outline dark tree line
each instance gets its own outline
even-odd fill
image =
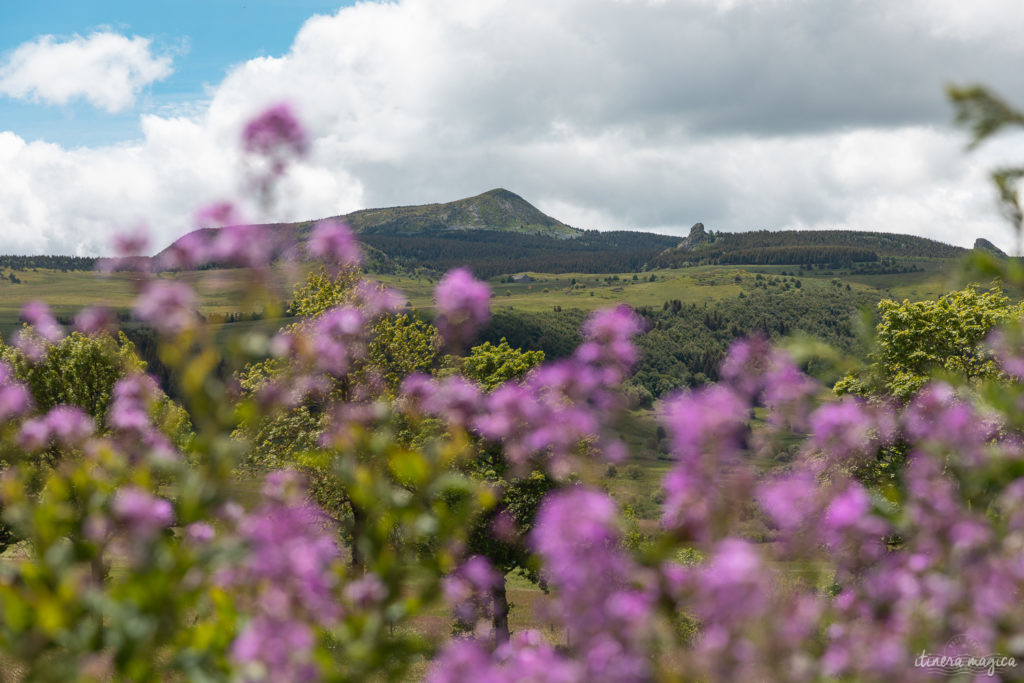
[[[760,230],[740,233],[708,232],[699,244],[689,249],[670,249],[654,258],[650,265],[654,267],[676,267],[686,264],[694,265],[711,264],[767,264],[808,265],[812,263],[851,263],[877,261],[879,257],[960,258],[967,250],[926,238],[888,233],[838,230],[790,231],[774,231]]]
[[[97,261],[95,257],[62,256],[58,255],[39,255],[35,256],[17,255],[0,255],[0,267],[21,271],[32,268],[40,268],[67,271],[82,270],[93,270]]]
[[[587,231],[577,238],[559,238],[510,232],[475,230],[427,235],[360,234],[360,241],[382,252],[397,266],[409,270],[424,268],[441,271],[460,266],[468,266],[477,276],[486,278],[504,274],[524,271],[605,273],[639,271],[659,252],[678,242],[678,238],[648,233],[621,231],[607,232]]]
[[[814,246],[782,246],[759,249],[745,249],[723,253],[716,261],[720,264],[787,265],[833,264],[837,267],[846,267],[852,263],[878,261],[879,257],[876,253],[868,249],[853,247]]]

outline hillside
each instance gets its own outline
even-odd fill
[[[565,239],[546,235],[486,230],[474,230],[426,235],[376,234],[361,234],[360,239],[364,245],[375,249],[377,254],[387,254],[387,259],[376,258],[370,267],[377,272],[396,272],[422,269],[441,272],[457,266],[468,266],[481,278],[528,271],[550,272],[617,273],[642,271],[650,259],[668,246],[676,242],[678,238],[648,233],[621,231],[580,231],[574,239]]]
[[[534,234],[565,238],[577,237],[581,232],[543,213],[515,193],[499,188],[476,196],[445,203],[360,210],[337,218],[346,221],[359,233],[403,235],[416,234],[434,234],[455,231],[482,230]]]
[[[916,272],[922,268],[921,260],[947,260],[962,257],[968,250],[925,238],[891,233],[842,230],[799,231],[794,230],[729,233],[708,231],[701,222],[694,225],[686,238],[634,231],[601,231],[576,229],[542,212],[521,197],[505,189],[494,189],[476,196],[443,203],[362,210],[332,218],[350,224],[367,250],[369,272],[388,273],[424,271],[441,272],[457,266],[469,266],[478,276],[491,277],[527,271],[555,273],[615,273],[708,265],[791,266],[848,270],[862,274],[892,274]],[[277,254],[302,259],[304,245],[316,221],[268,225],[278,238]],[[982,239],[975,248],[997,250]]]
[[[454,238],[483,231],[491,235],[482,241],[503,241],[501,235],[520,235],[526,237],[563,241],[583,235],[584,231],[573,228],[543,213],[521,197],[507,190],[499,188],[471,197],[444,203],[359,210],[352,213],[332,217],[328,219],[346,222],[360,235],[363,242],[370,247],[376,265],[387,270],[393,268],[389,260],[390,253],[375,253],[372,248],[378,246],[372,236],[400,237],[399,244],[410,238],[421,238],[420,245],[437,239]],[[303,247],[316,221],[269,224],[277,239],[276,254],[297,256],[304,253]],[[195,231],[211,237],[218,228],[205,228]],[[153,257],[158,260],[171,248],[172,244]],[[430,266],[413,258],[414,266]],[[410,259],[407,249],[404,255],[407,266]],[[470,237],[469,241],[481,242],[480,237]]]
[[[740,264],[761,265],[808,265],[829,264],[836,267],[862,263],[911,258],[929,258],[952,259],[965,255],[968,250],[921,237],[889,233],[842,230],[774,231],[762,230],[738,233],[706,232],[703,225],[699,223],[692,228],[689,236],[675,247],[666,250],[650,261],[652,267],[678,267],[688,265]]]

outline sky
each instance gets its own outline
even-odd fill
[[[0,30],[0,253],[104,254],[114,233],[146,229],[155,251],[191,229],[194,210],[215,200],[238,200],[253,221],[316,219],[364,208],[449,201],[504,186],[564,222],[582,228],[643,230],[682,235],[697,221],[714,230],[845,228],[910,233],[967,247],[982,236],[1007,249],[1014,241],[997,208],[988,175],[996,166],[1024,161],[1024,136],[1010,134],[969,153],[944,92],[946,84],[986,83],[1011,101],[1024,105],[1024,16],[1015,0],[646,0],[410,0],[345,3],[305,0],[163,0],[100,2],[5,3]],[[290,102],[310,133],[312,151],[283,179],[277,204],[268,211],[246,203],[246,165],[239,152],[239,132],[247,119],[278,102]]]

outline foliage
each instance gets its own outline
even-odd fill
[[[441,362],[439,333],[434,326],[410,314],[383,316],[373,327],[368,350],[368,366],[381,376],[391,392],[395,392],[400,384],[406,377],[415,373],[428,373],[435,369]]]
[[[485,381],[511,377],[488,392],[458,374],[408,376],[393,395],[364,368],[375,323],[394,309],[396,298],[357,285],[300,293],[296,300],[313,316],[275,336],[248,330],[223,343],[195,310],[192,290],[139,271],[137,312],[159,335],[159,355],[178,384],[196,436],[176,449],[160,436],[150,411],[159,394],[143,373],[128,373],[114,384],[105,431],[84,411],[64,405],[40,411],[10,365],[0,362],[0,494],[4,521],[25,543],[0,565],[0,650],[4,668],[24,680],[409,680],[424,665],[427,681],[930,680],[936,667],[944,673],[1014,675],[1024,652],[1024,616],[1016,599],[1024,589],[1023,352],[1020,330],[1008,329],[993,341],[1005,377],[978,373],[971,386],[932,381],[903,405],[881,405],[850,396],[837,401],[761,336],[732,343],[716,372],[718,383],[678,393],[663,402],[659,417],[673,459],[663,479],[661,523],[647,535],[630,511],[621,511],[591,475],[629,455],[607,428],[627,413],[623,387],[637,363],[644,319],[625,307],[595,312],[582,323],[578,348],[517,376],[532,355],[493,344],[479,356],[503,355],[517,362],[482,362],[471,370]],[[298,459],[349,501],[352,515],[334,520],[312,501],[302,477],[290,469],[269,473],[257,500],[241,506],[235,474],[247,457],[257,425],[302,406],[309,412],[284,430],[319,432]],[[537,608],[554,630],[522,630],[506,642],[488,632],[487,596],[501,588],[489,561],[469,553],[488,514],[495,537],[507,535],[548,591]],[[287,105],[277,105],[246,128],[245,142],[255,191],[266,199],[291,156],[305,154],[304,135]],[[273,312],[279,285],[269,249],[253,249],[251,226],[231,227],[189,258],[252,264],[251,296]],[[463,298],[437,292],[438,314],[460,322],[459,339],[483,322],[488,288],[461,275]],[[850,474],[896,442],[908,445],[904,473],[879,492],[867,489]],[[62,331],[37,305],[28,310],[36,333],[19,338],[28,363],[42,363]],[[457,640],[418,626],[442,606],[452,607],[471,632]],[[966,668],[940,660],[968,634],[982,659]],[[507,482],[505,501],[517,519],[506,524],[498,492],[471,471],[489,467]],[[988,260],[1010,286],[1024,286],[1016,262]],[[210,372],[221,365],[244,369],[241,389]],[[331,228],[331,259],[352,241],[342,228]],[[656,323],[685,314],[682,302],[648,316]],[[59,453],[56,467],[44,466],[35,455],[46,447]],[[974,294],[998,311],[998,295]],[[753,543],[749,529],[762,521],[764,533]],[[497,449],[480,458],[480,440]],[[704,310],[710,330],[721,322]]]
[[[461,374],[477,383],[488,392],[508,381],[521,379],[532,369],[544,361],[545,355],[542,350],[526,351],[511,347],[506,339],[502,338],[498,346],[487,342],[471,348],[469,355],[461,361]]]
[[[116,339],[107,334],[91,337],[73,331],[69,336],[47,347],[44,358],[34,362],[16,347],[0,344],[0,358],[14,369],[15,374],[29,389],[36,405],[45,412],[61,404],[79,406],[97,420],[103,420],[110,406],[115,382],[128,373],[145,371],[146,367],[136,354],[133,343],[122,333]]]
[[[919,391],[937,371],[962,377],[967,380],[996,379],[1003,375],[994,357],[981,346],[988,335],[998,326],[1020,319],[1024,312],[1024,304],[1015,304],[997,288],[984,292],[969,287],[942,296],[938,300],[917,302],[884,300],[878,304],[879,321],[876,327],[875,350],[869,355],[869,366],[846,375],[834,387],[838,394],[848,393],[864,396],[892,396],[905,402]]]
[[[0,266],[19,271],[30,269],[42,268],[65,271],[80,270],[90,270],[94,268],[97,262],[97,258],[56,255],[35,255],[31,256],[21,255],[0,255]]]

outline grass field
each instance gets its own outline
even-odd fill
[[[798,278],[806,292],[834,285],[833,281],[884,297],[919,299],[934,298],[958,285],[954,261],[921,259],[909,262],[922,269],[916,272],[895,274],[854,274],[847,271],[798,270],[796,266],[704,266],[637,273],[600,274],[570,273],[527,273],[530,282],[504,282],[505,277],[490,280],[494,294],[493,307],[527,312],[550,311],[558,308],[590,310],[620,303],[636,306],[660,306],[667,300],[678,299],[686,303],[704,303],[735,297],[749,290],[757,276]],[[130,308],[137,284],[132,273],[105,274],[86,271],[59,271],[41,269],[18,272],[21,284],[0,279],[0,333],[6,337],[17,325],[22,304],[35,299],[46,301],[59,316],[70,316],[81,307],[98,304],[125,311]],[[185,281],[197,287],[203,314],[252,312],[257,306],[248,299],[253,290],[254,273],[245,269],[160,274],[159,278]],[[426,276],[369,275],[405,293],[411,306],[430,313],[435,280]],[[284,285],[278,293],[282,301],[289,299],[291,287],[305,276],[310,266],[297,265],[279,271]]]

